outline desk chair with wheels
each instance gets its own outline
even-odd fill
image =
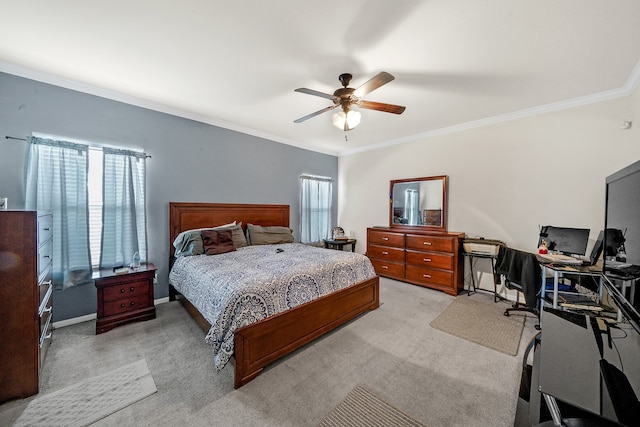
[[[513,290],[518,290],[516,301],[511,308],[507,308],[503,314],[508,317],[512,311],[525,311],[533,313],[539,318],[538,299],[541,287],[541,268],[539,263],[535,254],[514,249],[504,246],[500,247],[496,263],[496,272],[504,277],[506,288]],[[524,293],[525,303],[523,304],[519,302],[519,292]]]

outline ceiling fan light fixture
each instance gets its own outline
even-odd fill
[[[332,121],[334,126],[342,130],[348,131],[356,127],[360,123],[361,119],[361,113],[357,111],[350,110],[346,113],[342,111],[337,112],[332,115]]]

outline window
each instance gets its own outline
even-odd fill
[[[319,244],[324,239],[330,237],[332,204],[332,179],[328,177],[324,177],[307,175],[300,175],[301,184],[300,191],[301,199],[300,203],[301,209],[301,243]]]
[[[142,261],[146,261],[145,163],[146,155],[142,152],[42,138],[29,137],[25,172],[26,208],[53,212],[53,258],[54,282],[58,288],[64,288],[90,282],[92,268],[111,268],[117,265],[128,265],[137,251]]]

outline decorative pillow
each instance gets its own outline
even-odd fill
[[[236,220],[235,222],[215,227],[195,229],[187,230],[179,234],[176,238],[173,243],[175,249],[175,257],[182,256],[200,255],[204,253],[203,243],[201,233],[204,230],[224,229],[236,226]]]
[[[249,245],[242,229],[242,222],[240,222],[235,226],[230,228],[232,232],[232,237],[233,243],[236,249]]]
[[[205,230],[201,232],[204,250],[205,255],[213,255],[231,252],[236,250],[233,243],[232,236],[232,229],[226,229],[222,230],[218,229],[213,230]]]
[[[287,227],[277,226],[271,226],[265,227],[251,224],[247,224],[247,230],[249,238],[249,244],[254,245],[279,244],[282,243],[292,243],[294,240],[291,229]]]

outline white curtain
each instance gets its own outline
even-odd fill
[[[103,220],[100,268],[110,268],[131,263],[134,253],[138,252],[141,262],[146,262],[147,258],[145,195],[145,176],[146,157],[145,153],[103,147]]]
[[[300,205],[301,209],[301,243],[318,244],[323,240],[330,237],[332,204],[332,179],[327,177],[322,177],[306,175],[300,176],[301,184],[301,201]]]
[[[65,288],[91,282],[91,263],[90,259],[87,192],[88,146],[64,141],[58,141],[33,137],[27,137],[28,142],[25,166],[25,208],[29,210],[48,211],[53,215],[53,278],[56,288]]]

